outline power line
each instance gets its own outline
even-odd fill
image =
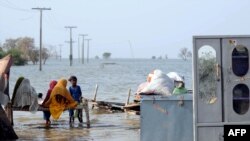
[[[21,18],[20,20],[22,21],[26,21],[31,19],[35,16],[33,15],[30,16],[25,18]]]
[[[55,19],[55,18],[51,12],[50,16],[49,14],[45,20],[48,22],[50,22],[48,23],[52,26],[50,27],[53,27],[53,30],[62,31],[62,27],[61,29],[59,25],[58,27],[58,23],[59,23],[61,22],[57,22]]]
[[[23,9],[16,6],[12,4],[11,6],[9,2],[8,3],[4,3],[7,1],[0,1],[0,6],[1,6],[5,8],[14,10],[24,12],[29,12],[30,14],[31,11],[27,9]]]
[[[39,69],[41,72],[42,68],[42,17],[43,13],[42,15],[44,9],[45,10],[51,10],[51,8],[32,8],[32,10],[39,10],[40,12],[40,49],[39,53],[40,51],[39,56]]]

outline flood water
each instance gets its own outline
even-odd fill
[[[82,65],[78,60],[74,60],[73,66],[69,67],[69,61],[65,59],[60,60],[50,59],[43,67],[42,71],[38,71],[38,65],[14,66],[11,68],[10,81],[10,93],[12,93],[16,81],[18,77],[23,76],[30,79],[31,85],[35,88],[37,92],[46,94],[50,80],[57,80],[61,78],[69,78],[70,75],[74,75],[78,77],[78,83],[81,87],[83,92],[83,96],[89,99],[93,98],[94,91],[96,83],[99,87],[97,96],[97,100],[101,100],[119,102],[125,102],[127,97],[128,89],[132,89],[131,101],[133,100],[133,96],[139,84],[145,81],[148,73],[155,69],[159,69],[166,73],[173,71],[177,72],[185,77],[186,86],[188,89],[192,89],[192,65],[191,61],[173,60],[130,59],[93,60],[92,60],[87,64]],[[52,126],[46,129],[44,122],[42,112],[38,112],[34,113],[14,111],[14,128],[20,140],[35,140],[39,141],[50,140],[56,140],[61,141],[65,140],[108,141],[140,141],[140,116],[136,115],[132,115],[125,113],[111,113],[107,111],[94,110],[90,110],[91,129],[87,129],[85,124],[79,124],[77,118],[72,126],[68,125],[69,120],[68,113],[66,110],[58,121],[52,121]]]

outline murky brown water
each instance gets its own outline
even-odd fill
[[[129,115],[125,113],[110,113],[101,111],[100,113],[96,110],[90,112],[91,124],[91,128],[87,129],[85,123],[80,124],[77,119],[75,121],[73,125],[69,125],[68,114],[66,110],[58,121],[52,121],[51,127],[46,127],[42,118],[42,112],[38,112],[34,114],[27,112],[14,112],[14,128],[19,137],[19,140],[29,140],[44,141],[55,140],[62,141],[66,140],[97,141],[139,141],[139,115]]]
[[[127,92],[130,87],[132,90],[132,97],[135,92],[139,84],[145,81],[148,73],[155,69],[160,69],[164,72],[176,71],[185,77],[187,88],[192,88],[191,81],[191,62],[187,62],[180,60],[163,60],[137,59],[133,60],[129,59],[124,59],[120,60],[109,60],[109,62],[115,62],[115,65],[102,65],[103,60],[90,60],[91,63],[83,65],[78,63],[76,60],[71,68],[69,64],[68,60],[61,61],[55,60],[48,60],[47,64],[43,67],[43,71],[38,71],[38,66],[31,65],[19,67],[15,66],[11,68],[10,81],[10,93],[12,93],[15,83],[19,76],[23,76],[30,79],[31,85],[39,92],[45,93],[47,91],[50,80],[54,79],[58,79],[62,77],[68,78],[71,75],[76,75],[78,78],[79,84],[82,88],[83,96],[90,99],[92,98],[95,86],[97,83],[99,86],[97,100],[102,100],[120,102],[125,102],[127,98]],[[52,121],[52,124],[50,128],[45,128],[42,112],[37,112],[33,114],[29,112],[22,112],[14,111],[14,128],[20,140],[29,140],[44,141],[55,140],[62,141],[66,140],[107,141],[139,141],[140,133],[140,116],[136,115],[129,115],[125,113],[111,113],[103,111],[90,111],[91,128],[87,129],[85,124],[79,124],[76,119],[73,126],[70,126],[68,122],[68,113],[66,110],[58,121]]]

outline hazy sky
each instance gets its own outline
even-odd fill
[[[4,42],[6,38],[14,38],[22,36],[29,36],[35,38],[35,44],[39,46],[39,12],[30,9],[34,7],[51,7],[52,11],[44,11],[43,28],[43,40],[44,44],[57,46],[63,43],[63,57],[68,57],[69,53],[69,44],[64,42],[69,39],[69,31],[63,27],[69,25],[77,26],[78,28],[73,30],[73,37],[76,42],[78,38],[78,34],[87,33],[92,40],[90,43],[90,57],[97,56],[101,56],[103,52],[107,51],[112,53],[112,57],[117,58],[130,58],[134,55],[135,58],[149,58],[154,55],[157,56],[165,56],[166,53],[170,58],[176,58],[180,48],[185,47],[192,49],[192,35],[205,35],[250,34],[250,0],[168,0],[0,0],[0,42]],[[74,45],[74,58],[78,57],[77,48],[77,41]],[[132,45],[132,50],[130,49],[129,40]]]

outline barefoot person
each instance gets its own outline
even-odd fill
[[[76,76],[72,76],[69,78],[69,82],[70,81],[72,85],[69,87],[69,91],[71,94],[74,100],[79,104],[81,99],[82,95],[81,89],[79,85],[77,85],[77,78]],[[79,109],[75,111],[77,113],[75,113],[77,116],[80,123],[82,123],[83,119],[82,121],[82,109]],[[71,109],[70,111],[69,109],[70,123],[74,122],[74,110]]]
[[[51,115],[54,119],[58,120],[64,110],[68,109],[72,109],[76,107],[77,105],[77,101],[76,103],[67,89],[66,87],[67,85],[67,80],[65,79],[60,79],[53,89],[50,96],[49,100],[45,103],[45,106],[48,106],[50,110]]]
[[[47,94],[42,104],[43,107],[46,107],[45,104],[49,99],[52,91],[55,86],[57,83],[57,81],[53,80],[52,80],[49,85],[49,90],[48,88]],[[49,125],[51,123],[50,120],[50,115],[51,117],[50,111],[43,111],[44,119],[45,121],[46,119],[46,125]]]

